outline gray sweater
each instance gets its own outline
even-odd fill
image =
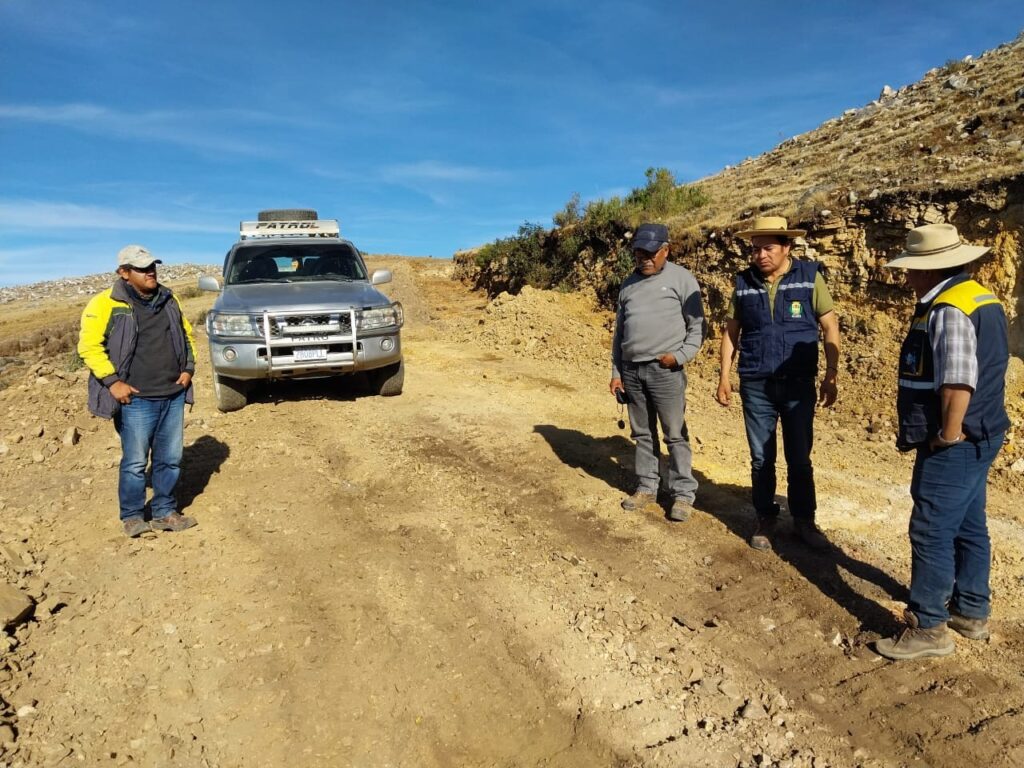
[[[695,357],[704,339],[706,327],[699,285],[689,269],[667,261],[662,270],[654,275],[646,276],[634,271],[623,283],[619,293],[612,349],[612,378],[621,378],[622,362],[636,363],[653,361],[663,354],[672,353],[679,364],[685,364]]]

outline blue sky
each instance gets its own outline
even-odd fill
[[[106,271],[122,245],[139,241],[168,262],[218,263],[237,235],[237,223],[271,207],[311,207],[341,220],[342,230],[363,252],[448,257],[455,251],[514,233],[523,220],[546,224],[576,191],[586,200],[620,194],[642,184],[647,167],[667,166],[682,182],[704,177],[875,98],[885,83],[897,88],[918,79],[930,68],[1011,41],[1024,26],[1024,4],[1016,0],[861,2],[611,2],[580,1],[383,3],[154,0],[0,0],[0,286]]]

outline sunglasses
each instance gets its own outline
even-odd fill
[[[130,270],[134,272],[147,273],[156,273],[157,269],[156,264],[154,263],[144,267],[137,267],[133,265],[127,265]]]

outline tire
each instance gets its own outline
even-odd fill
[[[269,209],[258,212],[258,222],[278,221],[318,220],[318,216],[317,211],[309,209]]]
[[[222,412],[230,412],[240,410],[247,405],[248,382],[214,374],[214,388],[218,409]]]
[[[404,360],[369,372],[371,387],[374,394],[387,397],[400,395],[403,391],[404,379]]]

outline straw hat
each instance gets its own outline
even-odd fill
[[[928,224],[913,229],[907,235],[905,249],[899,256],[883,266],[890,268],[929,270],[940,270],[968,263],[978,258],[991,249],[987,247],[967,245],[962,241],[956,228],[950,224]]]
[[[784,217],[776,216],[764,216],[755,218],[751,229],[737,232],[736,237],[749,240],[757,236],[776,236],[789,238],[802,237],[806,234],[806,230],[798,229],[789,229],[787,221]]]

